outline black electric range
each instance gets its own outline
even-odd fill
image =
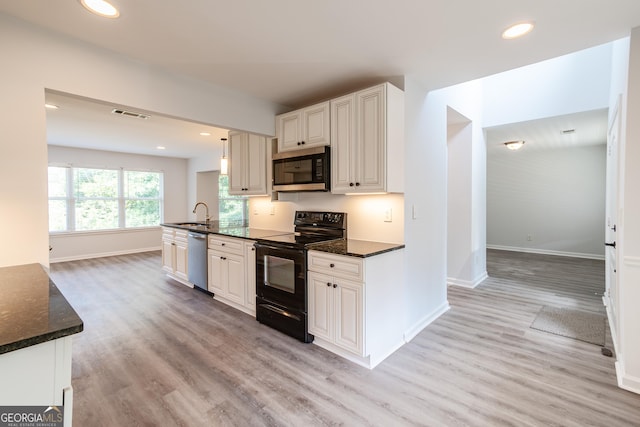
[[[307,250],[310,244],[337,239],[345,239],[347,235],[346,224],[346,213],[306,211],[296,211],[294,220],[295,232],[258,239],[255,245],[256,251],[256,318],[259,322],[268,325],[304,342],[312,342],[314,337],[308,333],[307,280]]]

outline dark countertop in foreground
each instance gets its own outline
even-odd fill
[[[287,234],[290,234],[291,232],[235,226],[221,226],[215,222],[210,223],[212,224],[207,225],[196,223],[167,223],[161,224],[161,226],[174,228],[206,234],[216,234],[224,236],[243,238],[251,240],[254,239],[259,239],[271,236]]]
[[[40,264],[28,264],[24,265],[0,268],[0,354],[6,353],[81,332],[83,328],[83,321],[68,302]]]
[[[399,244],[378,242],[349,239],[340,239],[309,245],[309,249],[313,250],[342,255],[364,258],[369,257],[404,248],[405,244]]]

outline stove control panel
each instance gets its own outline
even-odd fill
[[[296,211],[294,223],[296,226],[300,225],[327,226],[331,227],[344,228],[345,225],[346,213],[336,212],[299,211]]]

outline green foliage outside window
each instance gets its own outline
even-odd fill
[[[244,226],[248,225],[248,201],[247,197],[243,196],[229,195],[229,176],[220,174],[219,179],[219,219],[221,225],[232,224],[242,225]]]
[[[104,230],[137,227],[158,226],[162,219],[162,173],[105,169],[57,167],[51,166],[49,170],[49,228],[50,232],[61,231],[69,231]]]

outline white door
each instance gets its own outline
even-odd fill
[[[606,242],[605,251],[605,293],[604,302],[609,308],[612,323],[611,328],[619,334],[617,313],[619,304],[618,299],[617,266],[617,250],[615,245],[617,232],[618,188],[618,150],[620,127],[620,118],[621,98],[619,97],[615,110],[611,118],[609,126],[607,145],[606,190],[606,211],[605,238]]]

